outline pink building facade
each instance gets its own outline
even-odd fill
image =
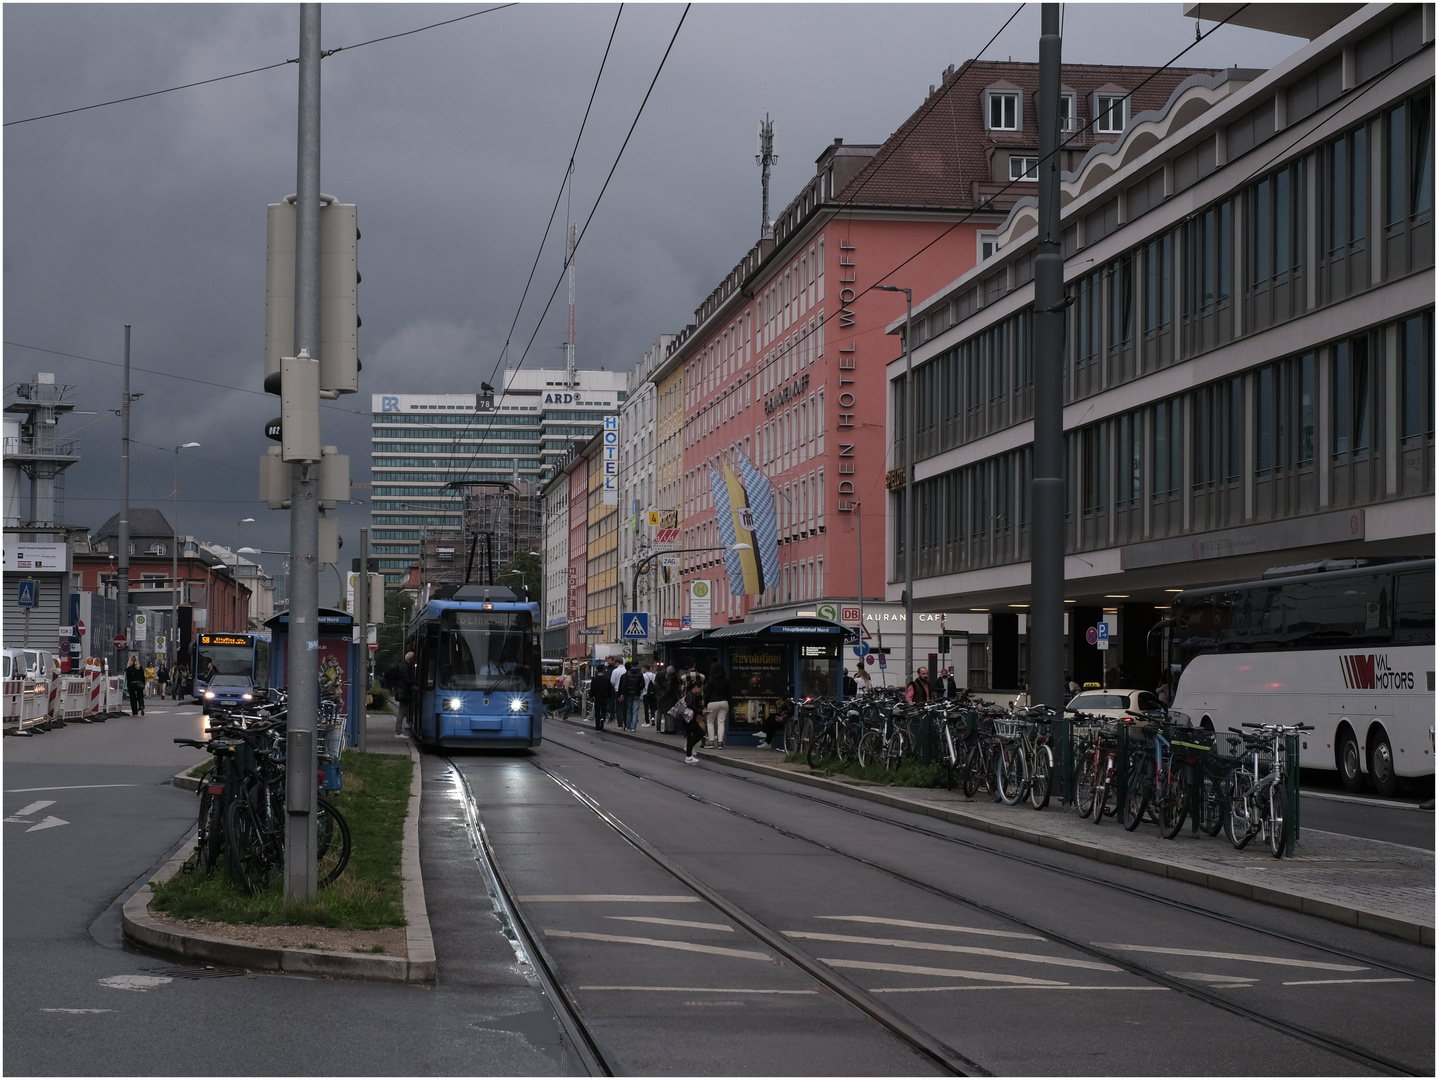
[[[586,626],[588,561],[588,459],[582,454],[576,454],[568,469],[569,499],[569,528],[567,597],[568,601],[567,658],[580,658],[587,655],[589,640],[580,633]]]

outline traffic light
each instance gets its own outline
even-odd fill
[[[359,274],[357,262],[358,231],[356,205],[337,203],[332,197],[322,196],[320,223],[320,297],[319,388],[330,396],[358,391],[357,329],[361,324],[357,309]],[[281,359],[294,353],[295,253],[295,208],[293,195],[268,207],[265,333],[265,390],[280,393]]]

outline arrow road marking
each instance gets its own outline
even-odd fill
[[[26,832],[33,832],[71,824],[67,821],[53,816],[48,816],[39,823],[26,830]]]
[[[1090,970],[1117,972],[1121,968],[1105,963],[1061,957],[1056,957],[975,947],[895,939],[876,938],[808,932],[784,931],[786,937],[831,942],[887,946],[895,948],[959,953]]]
[[[661,948],[772,962],[774,958],[767,953],[756,951],[695,944],[679,941],[546,929],[544,932],[547,936],[616,943],[643,945]]]
[[[15,822],[30,823],[26,820],[44,808],[54,804],[55,800],[40,800],[32,803],[22,808],[11,815],[3,819],[6,822]]]
[[[1353,972],[1369,970],[1365,967],[1251,954],[1181,949],[1175,948],[1126,944],[1093,942],[1093,946],[1097,948],[1168,955],[1246,961],[1255,963],[1334,971]]]
[[[669,919],[657,917],[637,916],[605,916],[608,920],[627,921],[710,930],[729,932],[733,932],[733,928],[727,925],[702,922]]]
[[[1038,941],[1047,940],[1040,936],[1026,933],[988,929],[957,925],[941,924],[872,916],[852,915],[822,915],[816,917],[820,919],[906,927],[919,929],[936,930],[987,936]]]

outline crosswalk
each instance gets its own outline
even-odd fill
[[[1162,970],[1167,978],[1211,990],[1242,990],[1262,985],[1297,988],[1339,985],[1413,982],[1411,978],[1388,975],[1358,964],[1263,953],[1193,949],[1141,942],[1097,941],[1089,943],[1096,953],[1081,953],[1034,933],[981,925],[946,923],[859,912],[830,912],[801,916],[798,925],[776,929],[831,969],[861,982],[869,993],[887,995],[1025,991],[1118,993],[1167,991],[1173,983],[1149,980],[1102,955],[1158,966],[1178,961],[1174,970]],[[711,910],[687,919],[639,913],[649,904],[704,903],[697,895],[549,895],[520,897],[522,903],[545,904],[543,933],[551,942],[574,941],[610,948],[617,967],[625,962],[626,950],[658,950],[709,958],[716,964],[755,962],[775,965],[782,959],[766,948],[746,948],[729,921],[716,921]],[[746,989],[676,985],[629,985],[616,980],[579,989],[742,994],[811,992],[751,985]],[[627,934],[592,929],[594,913],[607,922],[631,924],[635,932]],[[716,967],[712,975],[721,983],[729,967]],[[622,913],[593,911],[596,905],[621,909]],[[559,916],[562,912],[589,913],[573,920]],[[690,982],[696,969],[685,968]]]

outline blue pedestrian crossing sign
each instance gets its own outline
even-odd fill
[[[622,636],[626,639],[647,639],[649,635],[649,616],[647,612],[624,612],[621,619],[622,629]]]
[[[33,579],[22,579],[17,584],[17,606],[24,608],[32,608],[36,606],[37,588],[37,582]]]

